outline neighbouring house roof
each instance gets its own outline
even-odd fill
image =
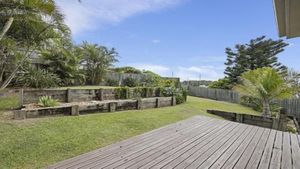
[[[273,0],[274,2],[274,7],[276,18],[279,34],[280,37],[285,37],[289,38],[300,37],[300,0]]]

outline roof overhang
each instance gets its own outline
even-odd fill
[[[280,37],[285,37],[290,38],[299,37],[300,35],[300,0],[274,0],[274,7],[276,18],[279,34]]]

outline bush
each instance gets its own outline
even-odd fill
[[[134,87],[133,94],[136,98],[138,98],[142,97],[143,90],[144,89],[140,87],[136,87],[135,89]]]
[[[157,97],[161,97],[162,96],[163,88],[161,87],[159,87],[155,89],[155,96]]]
[[[123,84],[121,85],[129,87],[134,87],[138,86],[138,83],[136,79],[129,77],[128,77],[123,80]]]
[[[176,104],[180,104],[186,102],[187,98],[187,92],[186,90],[182,88],[168,87],[166,89],[165,87],[162,93],[164,94],[162,95],[166,97],[175,96],[176,98]]]
[[[212,81],[214,82],[210,83],[208,87],[210,88],[221,89],[232,89],[233,86],[228,78],[223,78],[216,81]]]
[[[106,81],[106,85],[111,86],[119,86],[119,82],[117,80],[111,79],[107,79]]]
[[[128,67],[121,67],[113,69],[115,72],[124,73],[129,73],[138,74],[142,74],[142,70],[141,72],[140,70],[133,67],[126,66]]]
[[[39,102],[38,105],[42,107],[53,107],[58,105],[59,104],[57,100],[51,98],[53,97],[50,96],[43,96],[39,98]]]
[[[17,83],[22,86],[25,87],[40,88],[44,88],[57,87],[61,81],[61,79],[55,74],[49,72],[45,70],[41,69],[28,68],[24,73],[20,74],[17,78]]]
[[[240,100],[240,104],[251,108],[256,111],[262,112],[263,110],[263,105],[261,100],[260,99],[248,96],[242,96]],[[270,108],[272,112],[278,112],[280,108],[280,106],[274,102],[271,102],[270,104]]]
[[[119,88],[116,88],[115,91],[115,95],[116,99],[128,99],[129,89],[128,87],[123,87]]]

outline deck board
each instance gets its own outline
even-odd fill
[[[228,169],[233,168],[269,168],[273,169],[282,168],[300,168],[300,136],[294,134],[238,123],[201,116],[195,116],[195,117],[169,125],[131,138],[84,154],[58,163],[48,167],[52,169],[61,169],[68,168],[72,169],[85,168],[120,168],[118,169],[128,168],[132,169],[139,168],[209,168],[219,169],[220,168]]]

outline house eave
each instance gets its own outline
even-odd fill
[[[300,37],[300,0],[274,0],[274,8],[276,19],[279,35],[281,37],[292,38],[296,37]]]

